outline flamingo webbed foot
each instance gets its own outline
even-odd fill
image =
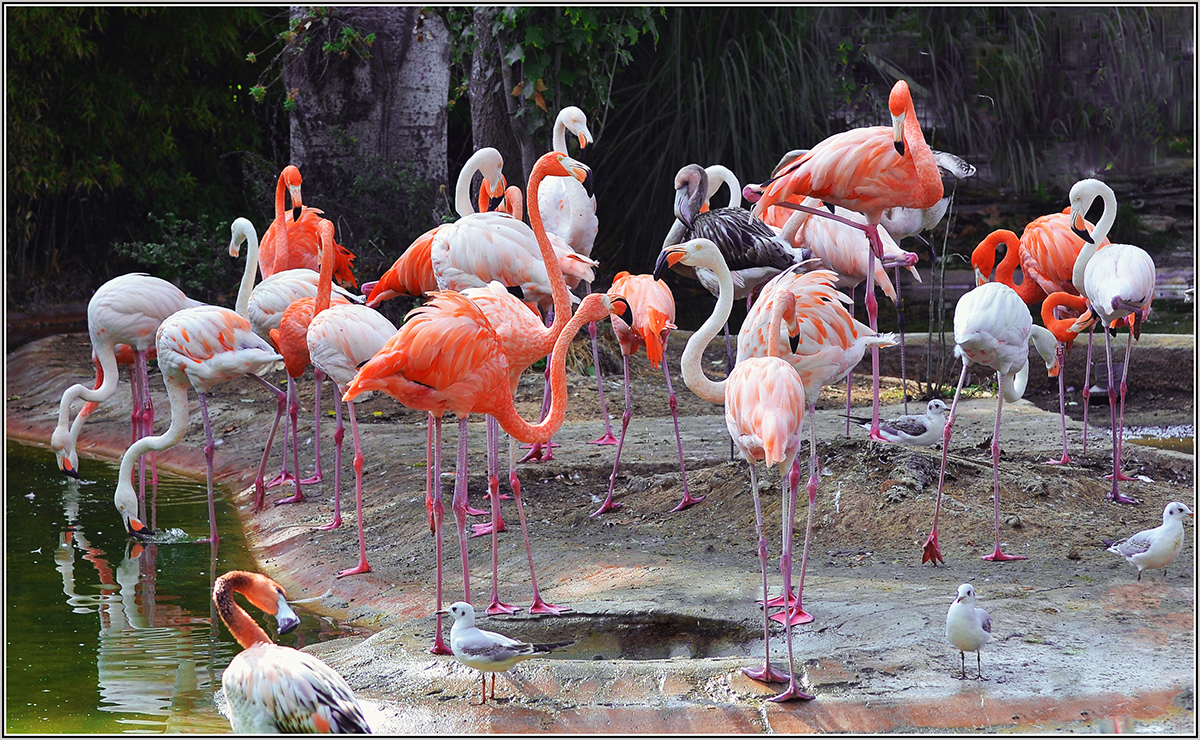
[[[788,688],[778,695],[768,700],[775,702],[780,702],[792,700],[812,700],[816,697],[800,690],[793,677],[789,684]]]
[[[806,612],[800,607],[793,604],[790,608],[786,608],[782,611],[770,616],[770,619],[779,623],[785,626],[789,626],[786,622],[790,621],[790,626],[805,624],[814,621],[814,617],[810,614]],[[784,616],[786,614],[790,614],[790,619]]]
[[[491,512],[487,510],[480,509],[467,505],[466,510],[466,514],[470,516],[490,516]]]
[[[1005,554],[1000,549],[998,545],[994,552],[988,555],[981,556],[981,559],[994,562],[1014,561],[1027,559],[1026,556]]]
[[[1118,492],[1110,492],[1107,496],[1107,500],[1117,503],[1135,505],[1140,505],[1141,502]]]
[[[340,571],[336,577],[341,578],[346,576],[370,572],[371,568],[364,559],[358,566]]]
[[[932,562],[935,566],[939,564],[944,564],[944,559],[940,551],[936,530],[930,533],[930,535],[923,547],[922,559],[921,563]]]
[[[1133,481],[1137,479],[1126,475],[1122,472],[1118,472],[1118,481]],[[1104,476],[1104,479],[1110,481],[1113,479],[1113,475],[1111,473]]]
[[[1061,459],[1051,459],[1043,461],[1043,464],[1052,465],[1066,465],[1071,463],[1071,459],[1067,453],[1064,453]]]
[[[594,440],[589,441],[588,444],[601,445],[615,445],[619,442],[616,437],[610,432]]]
[[[569,607],[562,607],[545,603],[539,595],[533,602],[529,609],[529,614],[539,614],[560,615],[574,610]]]
[[[678,505],[669,511],[676,512],[681,511],[695,504],[702,502],[705,497],[703,496],[692,496],[690,493],[685,495]]]
[[[492,522],[489,522],[471,525],[472,531],[470,538],[474,538],[491,534],[493,530]],[[495,531],[498,533],[506,531],[506,526],[503,520],[499,520]]]
[[[606,499],[599,509],[589,515],[589,518],[593,518],[605,513],[616,510],[622,507],[624,505],[619,502],[615,502],[610,499]]]
[[[298,503],[304,500],[302,495],[298,490],[296,493],[289,497],[274,501],[274,505],[277,506],[283,504]]]
[[[504,614],[513,614],[520,611],[520,607],[513,606],[499,601],[498,597],[494,597],[491,603],[487,608],[485,613],[489,615]]]
[[[310,485],[322,482],[323,480],[323,474],[319,473],[315,473],[313,475],[300,481],[302,485]]]
[[[311,527],[312,530],[317,531],[326,531],[338,528],[341,526],[342,522],[341,517],[337,515],[330,523]]]
[[[742,668],[742,673],[753,680],[768,683],[782,683],[789,682],[791,677],[787,674],[779,671],[775,669],[766,663],[763,667],[755,669],[749,668]]]

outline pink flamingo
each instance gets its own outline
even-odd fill
[[[264,278],[285,270],[302,267],[318,271],[319,236],[317,226],[322,219],[322,210],[303,205],[301,191],[302,178],[297,166],[289,165],[282,170],[277,182],[274,207],[274,218],[268,230],[263,235],[258,256],[260,269]],[[335,258],[334,277],[339,283],[353,287],[358,286],[350,269],[355,256],[335,241]],[[291,196],[293,209],[284,210],[285,192]]]
[[[1019,240],[1013,232],[999,229],[988,235],[975,249],[971,259],[978,285],[988,281],[995,269],[994,280],[1012,287],[1027,305],[1032,306],[1044,300],[1048,294],[1058,292],[1079,295],[1071,281],[1075,261],[1085,242],[1070,229],[1069,207],[1060,212],[1039,217],[1026,226]],[[1065,402],[1064,373],[1059,372],[1060,415],[1063,437],[1063,453],[1060,459],[1046,460],[1046,464],[1065,464],[1070,462],[1067,445]],[[1090,396],[1090,364],[1085,370],[1084,396],[1084,426],[1083,449],[1086,453],[1088,400]],[[1061,370],[1064,365],[1067,344],[1059,333],[1055,332],[1058,339],[1057,358]],[[995,251],[1000,244],[1006,245],[1006,253],[999,264],[995,265]],[[1014,272],[1019,263],[1023,277],[1020,285],[1014,282]],[[1100,247],[1109,243],[1106,238]]]
[[[671,382],[669,368],[663,357],[671,329],[675,328],[675,304],[669,287],[661,280],[657,280],[651,275],[633,275],[623,271],[616,275],[608,294],[625,298],[631,309],[631,325],[616,315],[610,320],[622,350],[625,392],[625,409],[622,419],[621,436],[618,444],[606,500],[591,516],[595,516],[621,507],[622,503],[613,503],[612,498],[624,440],[632,414],[629,359],[640,347],[645,346],[652,368],[662,365],[669,396],[669,406],[672,412],[684,493],[680,502],[671,511],[680,511],[705,499],[692,496],[688,489],[677,415],[677,401]]]
[[[874,260],[884,257],[878,227],[884,210],[899,206],[924,209],[934,206],[943,196],[943,186],[936,161],[921,132],[907,83],[900,79],[893,87],[888,101],[894,125],[853,129],[827,138],[784,167],[772,181],[765,184],[762,198],[755,204],[753,213],[760,217],[770,205],[781,205],[799,210],[810,210],[805,206],[789,203],[788,199],[793,193],[818,198],[828,206],[841,206],[863,214],[868,218],[865,225],[850,221],[842,221],[867,233],[871,248],[868,258],[866,300],[870,327],[874,330],[877,325],[877,302],[874,296]],[[878,431],[878,348],[872,348],[873,398],[871,440],[885,441]],[[837,220],[837,216],[817,209],[815,213]]]
[[[261,574],[243,571],[230,571],[216,579],[212,596],[215,609],[243,651],[234,657],[222,674],[221,684],[230,708],[232,729],[237,734],[296,733],[371,733],[363,712],[347,681],[317,657],[292,648],[275,644],[234,599],[234,593],[241,593],[255,606],[276,617],[279,635],[293,630],[301,622],[288,603],[282,586]]]
[[[748,313],[738,338],[738,362],[766,355],[772,336],[768,330],[773,304],[781,297],[793,296],[798,327],[792,350],[781,355],[799,374],[809,403],[810,449],[808,491],[808,519],[798,592],[787,599],[795,603],[790,609],[771,617],[780,621],[790,619],[795,624],[807,623],[813,619],[801,606],[816,493],[818,485],[815,428],[816,403],[822,387],[838,381],[860,362],[868,347],[886,347],[896,344],[895,334],[876,334],[866,325],[856,320],[843,304],[850,304],[850,299],[835,289],[837,274],[827,269],[801,274],[789,269],[765,285],[759,299]],[[768,606],[785,605],[782,597],[768,601]]]
[[[1104,329],[1108,376],[1108,392],[1113,433],[1113,487],[1107,498],[1118,503],[1140,503],[1119,493],[1119,480],[1130,480],[1120,472],[1120,461],[1128,367],[1132,341],[1140,336],[1142,324],[1148,318],[1155,291],[1156,271],[1152,258],[1142,249],[1129,244],[1113,244],[1100,248],[1116,217],[1116,200],[1112,189],[1100,180],[1084,179],[1074,184],[1070,193],[1072,229],[1087,243],[1080,252],[1074,264],[1072,282],[1088,302],[1092,319],[1098,320]],[[1130,327],[1120,388],[1120,409],[1118,414],[1111,353],[1110,331],[1119,321],[1126,321]],[[1082,218],[1097,197],[1103,198],[1103,213],[1090,235]]]
[[[347,387],[342,400],[351,401],[365,391],[382,390],[408,407],[433,413],[435,433],[432,513],[435,533],[437,570],[436,592],[437,610],[441,612],[442,556],[441,441],[442,416],[448,411],[459,417],[459,449],[453,509],[458,527],[466,600],[470,599],[466,535],[466,426],[470,413],[492,414],[506,432],[523,441],[545,441],[563,422],[566,410],[566,351],[574,335],[585,322],[599,319],[614,311],[613,300],[604,294],[592,294],[585,298],[556,341],[551,358],[552,401],[549,416],[539,424],[529,425],[516,412],[509,389],[508,361],[500,339],[478,306],[460,293],[438,290],[429,301],[409,313],[404,324],[376,355],[362,365]],[[432,653],[451,654],[443,640],[439,616]]]
[[[1055,338],[1048,330],[1033,324],[1028,308],[1014,290],[1001,283],[986,283],[966,293],[957,303],[954,316],[955,355],[962,359],[963,367],[943,433],[942,458],[932,530],[923,548],[922,562],[944,563],[938,544],[937,524],[949,445],[959,397],[970,365],[979,364],[996,371],[998,385],[996,418],[992,441],[995,524],[995,548],[993,553],[983,556],[983,560],[1000,561],[1025,559],[1025,556],[1004,554],[1000,549],[999,532],[999,490],[998,467],[1000,448],[999,437],[1001,413],[1004,400],[1014,402],[1022,398],[1028,379],[1028,347],[1031,343],[1045,361],[1047,369],[1052,372],[1058,369],[1054,349]]]
[[[779,325],[790,311],[790,324],[796,321],[795,301],[785,296],[777,301],[772,318],[771,342],[772,356],[750,358],[738,363],[724,381],[715,382],[705,376],[700,365],[700,357],[727,318],[733,303],[733,282],[719,249],[710,239],[698,238],[676,245],[668,246],[660,253],[655,270],[657,274],[671,264],[683,262],[692,267],[703,267],[713,271],[719,282],[717,306],[713,313],[688,341],[681,362],[681,369],[685,382],[698,396],[710,402],[724,404],[728,431],[751,468],[751,488],[755,504],[759,559],[762,572],[764,600],[767,596],[766,558],[767,546],[762,531],[762,519],[755,462],[760,459],[769,465],[779,465],[781,471],[783,532],[780,565],[786,594],[791,592],[792,538],[797,470],[794,465],[800,443],[805,404],[804,386],[797,372],[779,356]],[[765,662],[761,669],[742,668],[744,673],[755,680],[788,683],[788,688],[771,700],[814,699],[800,690],[795,679],[793,646],[791,640],[791,619],[785,622],[790,674],[785,675],[771,668],[769,649],[769,620],[764,607]]]
[[[161,323],[156,338],[158,361],[166,386],[171,409],[171,424],[163,435],[141,438],[130,446],[122,457],[114,500],[129,533],[140,538],[154,534],[137,516],[136,499],[130,480],[133,461],[148,451],[161,451],[176,445],[186,433],[189,416],[187,386],[195,388],[200,401],[206,436],[205,452],[210,526],[210,537],[201,542],[217,542],[213,488],[213,458],[215,445],[207,408],[206,394],[218,384],[247,375],[256,375],[282,358],[267,342],[252,331],[249,321],[232,310],[215,306],[202,305],[175,312]]]

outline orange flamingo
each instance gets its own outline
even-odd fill
[[[773,304],[781,297],[792,296],[796,304],[797,334],[791,351],[780,355],[799,373],[809,405],[810,445],[808,492],[808,522],[798,592],[787,597],[794,605],[772,618],[782,621],[790,618],[794,624],[807,623],[813,619],[801,606],[818,480],[815,429],[816,402],[823,386],[840,381],[858,364],[869,347],[886,347],[896,344],[895,334],[876,334],[866,325],[856,320],[843,304],[850,304],[850,299],[835,289],[837,275],[827,269],[800,274],[794,269],[780,274],[764,287],[759,299],[748,313],[738,338],[738,361],[767,355],[772,336],[768,330]],[[769,602],[768,606],[785,605],[782,596]],[[790,336],[781,334],[780,338],[792,341]]]
[[[1144,250],[1130,244],[1112,244],[1099,249],[1115,220],[1117,210],[1115,196],[1111,188],[1099,180],[1085,179],[1074,184],[1070,193],[1072,230],[1087,242],[1074,263],[1072,282],[1089,303],[1089,313],[1076,322],[1078,332],[1087,320],[1097,321],[1104,327],[1108,376],[1108,391],[1113,438],[1113,487],[1107,498],[1118,503],[1140,503],[1119,493],[1119,481],[1130,479],[1120,471],[1120,461],[1127,373],[1132,341],[1140,337],[1142,325],[1149,315],[1156,285],[1156,270],[1153,260]],[[1117,412],[1117,390],[1113,373],[1110,331],[1119,321],[1128,323],[1130,330],[1120,388],[1120,410]],[[1087,231],[1083,217],[1097,197],[1102,198],[1104,210],[1092,233]]]
[[[284,634],[298,627],[300,621],[287,602],[283,587],[261,574],[243,571],[229,571],[215,581],[212,597],[216,610],[234,638],[243,649],[223,671],[221,681],[224,693],[229,704],[232,729],[237,734],[292,733],[370,733],[363,711],[346,680],[317,657],[292,648],[275,644],[234,599],[234,593],[241,593],[255,606],[276,618],[279,634]]]
[[[827,218],[839,219],[834,214],[787,202],[793,193],[818,198],[828,206],[842,206],[867,216],[866,225],[844,220],[847,224],[866,232],[872,248],[868,258],[866,300],[870,327],[874,330],[877,325],[877,302],[874,295],[874,260],[884,257],[878,228],[884,210],[899,206],[923,209],[933,207],[943,196],[943,186],[936,161],[920,129],[907,83],[900,79],[893,87],[888,100],[893,125],[853,129],[827,138],[787,165],[765,187],[762,197],[755,205],[753,213],[760,217],[769,206],[778,205],[817,213]],[[871,440],[885,441],[878,431],[878,348],[872,348],[873,394]]]
[[[470,598],[465,529],[467,472],[466,465],[467,421],[471,413],[492,414],[504,430],[521,441],[546,441],[564,420],[566,409],[566,352],[573,335],[585,322],[600,319],[614,311],[614,300],[604,294],[591,294],[585,299],[557,339],[551,358],[552,404],[547,418],[538,424],[530,424],[517,415],[509,389],[508,361],[499,337],[477,305],[461,294],[451,291],[435,291],[428,302],[412,310],[399,330],[376,355],[362,365],[347,387],[342,400],[351,401],[365,391],[380,390],[409,407],[430,412],[434,416],[433,517],[436,546],[437,575],[436,588],[437,610],[441,610],[442,523],[444,512],[441,496],[441,417],[448,411],[459,417],[459,447],[453,508],[459,533],[466,598]],[[451,654],[443,641],[439,616],[433,653]]]
[[[130,446],[122,457],[114,502],[123,519],[126,531],[140,538],[154,534],[137,515],[137,502],[130,480],[133,462],[148,450],[160,451],[176,445],[186,433],[189,417],[187,390],[189,385],[195,389],[201,405],[206,437],[205,447],[210,525],[210,537],[202,542],[218,542],[213,495],[213,457],[215,448],[205,395],[218,384],[250,374],[256,375],[283,358],[265,341],[254,332],[248,320],[228,308],[201,305],[176,312],[161,323],[156,338],[159,368],[162,372],[171,408],[171,424],[163,435],[139,439]]]
[[[1015,402],[1023,396],[1029,375],[1028,346],[1033,345],[1051,373],[1058,370],[1053,347],[1055,337],[1048,330],[1034,324],[1027,307],[1014,290],[1001,283],[986,283],[966,293],[956,304],[954,318],[955,354],[963,364],[953,403],[943,431],[942,458],[932,530],[923,548],[922,562],[944,563],[938,543],[937,528],[948,450],[959,397],[970,365],[979,364],[996,371],[998,388],[996,417],[991,446],[993,461],[995,528],[995,548],[993,553],[981,557],[985,560],[996,561],[1021,560],[1026,556],[1005,554],[1000,550],[999,527],[999,490],[998,467],[1000,448],[999,437],[1001,414],[1004,401]]]
[[[296,471],[294,492],[292,496],[276,500],[275,505],[303,501],[301,485],[322,481],[319,453],[320,384],[325,375],[320,368],[315,368],[317,383],[314,401],[314,430],[315,468],[313,476],[305,480],[300,479],[298,461],[298,395],[295,390],[295,383],[311,363],[307,341],[308,328],[314,314],[317,297],[305,297],[295,301],[284,311],[277,329],[270,330],[271,340],[283,356],[288,379],[289,420],[292,442],[293,463]],[[331,287],[335,261],[329,258],[332,246],[336,244],[333,238],[334,224],[323,218],[317,226],[321,265],[318,295],[323,297],[323,305],[328,306],[331,301]],[[339,294],[332,302],[341,306],[350,302]],[[262,500],[256,498],[256,510],[261,509]]]
[[[608,294],[625,298],[631,309],[631,324],[618,317],[612,317],[612,325],[622,351],[625,392],[625,407],[622,419],[621,436],[618,444],[606,499],[591,517],[622,507],[620,503],[613,503],[612,498],[624,440],[632,414],[631,389],[629,370],[629,358],[644,346],[652,367],[656,369],[662,365],[669,396],[669,406],[672,412],[683,485],[683,498],[671,511],[680,511],[705,499],[689,494],[677,414],[677,400],[671,383],[669,366],[663,358],[671,329],[675,329],[675,305],[672,294],[666,283],[647,274],[633,275],[623,271],[616,275]]]
[[[995,269],[994,280],[1012,287],[1027,305],[1032,306],[1045,299],[1048,294],[1058,292],[1079,295],[1071,281],[1073,266],[1085,242],[1072,231],[1068,207],[1061,212],[1039,217],[1026,226],[1019,240],[1013,232],[999,229],[988,235],[973,252],[971,260],[978,285],[988,281]],[[1063,435],[1063,454],[1059,460],[1046,460],[1046,464],[1065,464],[1069,462],[1066,428],[1064,372],[1059,372],[1060,417]],[[1083,452],[1087,450],[1087,418],[1090,393],[1090,362],[1085,371],[1085,381],[1082,393],[1084,400],[1084,423]],[[1066,349],[1069,343],[1059,332],[1055,332],[1059,344],[1057,350],[1060,370],[1064,368]],[[996,266],[995,253],[1000,244],[1007,246],[1004,258]],[[1019,263],[1023,277],[1021,284],[1015,283],[1014,272]],[[1062,301],[1058,304],[1068,307],[1075,302]],[[1106,238],[1100,248],[1109,243]],[[1085,228],[1093,228],[1085,222]]]
[[[288,164],[278,177],[274,208],[274,219],[260,242],[259,265],[264,278],[284,270],[304,267],[315,271],[319,269],[318,262],[319,238],[317,226],[322,219],[320,209],[304,206],[302,202],[301,187],[302,180],[298,167]],[[335,242],[335,258],[334,277],[343,285],[358,286],[350,268],[355,256],[345,248]],[[294,208],[285,211],[285,192],[290,194]]]
[[[724,404],[728,431],[751,469],[751,487],[755,504],[759,559],[763,577],[764,600],[768,598],[766,570],[767,546],[762,531],[762,519],[755,462],[761,459],[769,465],[779,465],[781,473],[783,531],[780,563],[785,593],[791,593],[793,512],[798,471],[794,464],[800,443],[805,404],[805,390],[799,375],[788,363],[780,358],[780,326],[786,313],[790,324],[796,323],[795,301],[788,292],[776,301],[769,333],[771,356],[748,358],[738,363],[725,381],[714,382],[705,376],[700,365],[700,357],[727,318],[733,303],[733,281],[718,247],[709,239],[700,238],[664,248],[654,268],[657,274],[673,263],[686,263],[693,268],[702,267],[711,270],[719,282],[717,306],[713,313],[688,341],[681,362],[681,370],[688,387],[706,401]],[[788,683],[788,688],[771,700],[810,699],[814,697],[801,691],[796,683],[791,635],[792,620],[785,620],[790,669],[787,675],[772,669],[769,658],[769,620],[764,607],[765,662],[761,669],[742,668],[744,673],[755,680]]]

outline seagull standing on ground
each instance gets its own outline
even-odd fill
[[[1122,556],[1131,564],[1138,568],[1137,580],[1140,581],[1143,570],[1163,568],[1165,577],[1165,568],[1175,560],[1182,546],[1184,534],[1183,517],[1194,517],[1193,512],[1181,502],[1170,502],[1165,508],[1163,514],[1163,523],[1158,527],[1140,532],[1126,539],[1112,542],[1106,541],[1108,551]]]
[[[958,587],[957,597],[948,610],[946,624],[946,637],[949,643],[960,650],[960,657],[962,661],[962,678],[966,679],[965,666],[965,651],[976,651],[978,676],[982,680],[980,656],[980,648],[990,639],[992,623],[988,612],[975,606],[975,593],[972,584],[963,584]]]
[[[478,629],[475,625],[475,611],[469,603],[459,601],[451,605],[448,610],[438,613],[452,615],[455,621],[451,629],[450,646],[454,655],[460,662],[481,672],[481,704],[486,703],[486,672],[492,672],[492,698],[494,699],[495,673],[507,671],[519,662],[547,654],[554,649],[572,644],[572,641],[538,644],[524,643],[494,632]]]
[[[947,405],[939,399],[928,401],[927,410],[924,414],[910,414],[886,421],[880,421],[879,432],[887,441],[917,446],[932,446],[942,441],[942,436],[946,422]],[[850,418],[865,429],[870,429],[870,418],[851,416]]]

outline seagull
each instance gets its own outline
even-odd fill
[[[960,650],[960,657],[962,661],[962,678],[966,679],[965,666],[965,651],[975,651],[977,655],[977,667],[980,679],[982,679],[979,649],[991,638],[991,618],[987,611],[975,607],[975,593],[972,584],[963,584],[958,587],[957,597],[948,610],[946,622],[946,636],[949,643]]]
[[[1194,517],[1193,512],[1181,502],[1171,502],[1164,508],[1162,524],[1158,527],[1140,532],[1126,539],[1118,541],[1105,541],[1108,551],[1122,556],[1131,564],[1138,568],[1138,581],[1140,581],[1143,570],[1163,568],[1165,577],[1165,568],[1175,560],[1181,548],[1184,534],[1183,517]]]
[[[889,442],[916,445],[931,446],[941,442],[946,421],[947,406],[939,398],[929,401],[926,413],[905,415],[888,421],[881,421],[879,429],[881,435]],[[870,429],[870,418],[849,416],[864,429]]]
[[[459,601],[437,614],[454,616],[455,621],[451,628],[450,645],[453,654],[458,661],[481,672],[481,706],[486,700],[486,672],[492,672],[492,697],[494,700],[495,673],[507,671],[519,662],[548,653],[554,649],[572,644],[572,641],[538,644],[524,643],[494,632],[478,629],[475,625],[475,612],[471,604]]]

